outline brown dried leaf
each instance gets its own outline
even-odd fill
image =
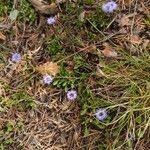
[[[59,10],[58,9],[57,5],[54,3],[48,4],[50,3],[46,3],[46,1],[42,0],[29,0],[30,3],[34,6],[36,10],[40,12],[42,14],[50,15],[54,15],[58,13]]]
[[[6,40],[6,36],[1,32],[0,33],[0,40],[6,41],[4,40]]]
[[[0,22],[2,22],[5,18],[0,16]]]
[[[130,6],[132,4],[132,0],[126,0],[124,4],[127,6]]]
[[[146,51],[146,49],[150,44],[150,40],[146,39],[143,41],[143,47]]]
[[[102,52],[104,56],[109,57],[117,57],[117,52],[110,47],[111,46],[106,46]]]
[[[2,63],[0,63],[0,69],[1,71],[4,67],[4,64]]]
[[[80,48],[79,51],[82,51],[86,53],[88,52],[92,52],[96,51],[96,45],[92,44],[88,46],[83,48]]]
[[[2,63],[0,63],[0,76],[2,76],[4,68],[4,64]]]
[[[132,35],[131,38],[131,40],[130,40],[132,44],[141,44],[142,40],[141,39],[138,35]]]
[[[84,22],[85,18],[85,11],[83,11],[79,16],[79,20],[82,22]]]
[[[59,65],[58,67],[57,63],[49,62],[47,62],[43,64],[36,67],[37,71],[41,73],[42,74],[50,74],[54,76],[59,72]]]
[[[106,76],[106,75],[102,70],[100,67],[97,67],[96,75],[97,74],[99,76]]]
[[[97,47],[96,49],[96,45],[92,44],[92,46],[91,44],[87,51],[90,52],[96,51]]]
[[[45,149],[48,150],[63,150],[61,147],[63,146],[59,145],[55,145],[57,146],[52,146],[52,147]]]
[[[126,26],[132,25],[131,24],[131,20],[130,22],[129,16],[124,15],[121,19],[120,18],[119,24],[121,27]]]

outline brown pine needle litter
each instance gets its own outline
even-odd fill
[[[150,150],[150,44],[150,0],[103,0],[97,1],[91,0],[77,1],[55,0],[57,1],[43,0],[1,0],[0,5],[0,106],[0,150]]]

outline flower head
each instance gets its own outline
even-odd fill
[[[67,92],[67,98],[70,100],[75,100],[77,97],[77,92],[75,90],[71,90]]]
[[[115,10],[117,9],[117,5],[116,2],[112,1],[110,2],[104,3],[102,6],[102,10],[107,13],[111,13]]]
[[[48,85],[52,83],[53,79],[54,78],[50,75],[46,74],[47,75],[43,75],[43,82],[44,84],[48,84]]]
[[[47,24],[50,25],[54,24],[56,21],[55,17],[50,17],[48,18],[47,19]]]
[[[131,133],[129,133],[128,138],[128,140],[134,141],[135,139],[135,135]]]
[[[21,55],[18,53],[13,53],[12,56],[11,60],[16,63],[20,62],[21,60]]]
[[[101,121],[102,121],[107,118],[108,114],[107,116],[107,112],[106,109],[101,108],[97,110],[95,114],[96,118]]]

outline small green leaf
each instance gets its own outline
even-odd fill
[[[7,131],[8,133],[13,131],[13,127],[12,126],[8,126],[7,129]]]
[[[11,21],[15,21],[19,13],[19,11],[15,9],[16,10],[11,11],[9,17],[11,20]]]
[[[138,137],[141,138],[143,137],[144,133],[145,132],[141,129],[140,128],[137,134]]]
[[[136,118],[136,121],[139,125],[142,121],[142,118],[143,117],[139,116]]]
[[[0,146],[0,150],[4,150],[4,145],[2,143]]]
[[[81,110],[81,114],[80,112],[81,116],[82,116],[86,114],[87,113],[87,109],[85,109]]]
[[[89,134],[89,129],[86,127],[85,126],[84,135],[86,138]]]
[[[7,144],[12,144],[14,142],[12,138],[9,139],[4,142]]]
[[[64,82],[62,85],[64,88],[67,84],[67,82]]]
[[[54,86],[58,84],[59,80],[55,80],[53,83]]]
[[[66,93],[68,91],[68,87],[66,86],[64,90],[65,90]]]

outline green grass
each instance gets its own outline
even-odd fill
[[[83,91],[81,89],[82,97],[80,98],[82,110],[81,114],[85,128],[85,133],[87,133],[87,128],[92,124],[96,127],[98,127],[103,130],[109,133],[105,135],[105,139],[115,139],[111,146],[115,149],[119,146],[125,146],[126,144],[127,148],[132,141],[124,138],[130,133],[134,135],[138,139],[143,138],[144,135],[146,135],[146,129],[148,129],[150,112],[149,109],[149,101],[150,95],[149,88],[150,80],[149,69],[150,71],[149,62],[149,56],[132,57],[132,56],[122,54],[123,61],[114,61],[110,62],[103,67],[102,70],[107,76],[105,77],[97,78],[95,82],[97,87],[94,91],[90,86]],[[109,113],[109,117],[104,122],[100,122],[91,115],[95,112],[96,108],[107,108]],[[124,131],[128,131],[125,134]],[[121,142],[118,144],[119,140]],[[84,91],[85,95],[83,96]],[[85,87],[82,88],[85,89]],[[86,115],[89,114],[89,116]]]
[[[114,150],[121,149],[119,150],[128,149],[134,147],[137,141],[143,139],[147,140],[149,135],[150,113],[150,55],[148,51],[143,52],[139,51],[135,54],[130,53],[128,49],[122,48],[118,45],[118,58],[105,58],[100,51],[98,46],[95,51],[87,52],[79,50],[88,45],[102,41],[104,37],[99,33],[103,33],[114,17],[113,15],[104,14],[97,5],[94,11],[89,11],[85,16],[84,21],[79,21],[79,16],[83,11],[84,5],[92,6],[95,2],[92,0],[88,0],[84,2],[71,3],[67,2],[63,7],[64,11],[60,15],[61,26],[59,23],[47,29],[47,31],[52,28],[54,33],[50,34],[45,32],[45,37],[42,51],[38,52],[30,58],[26,51],[34,50],[29,46],[25,49],[23,44],[21,52],[23,56],[23,61],[25,61],[21,67],[21,69],[12,69],[14,66],[9,66],[8,59],[13,51],[13,50],[5,52],[3,49],[0,53],[0,63],[4,65],[5,71],[3,69],[4,75],[0,75],[0,93],[0,112],[5,113],[14,108],[18,111],[22,112],[30,110],[38,109],[39,89],[50,91],[55,90],[63,91],[63,95],[70,89],[76,89],[78,92],[78,97],[76,101],[80,108],[79,116],[82,127],[82,136],[89,138],[92,128],[101,134],[101,138],[93,143],[95,147],[100,150],[112,149]],[[0,150],[7,150],[12,144],[20,144],[22,148],[24,143],[19,143],[13,135],[18,131],[22,131],[24,126],[22,122],[19,122],[15,124],[8,120],[3,125],[0,129]],[[55,78],[53,84],[49,86],[44,86],[41,82],[42,77],[35,69],[36,65],[41,63],[37,61],[45,62],[45,60],[57,62],[60,66],[60,71]],[[30,29],[34,27],[34,23],[38,18],[34,10],[26,0],[22,0],[19,4],[16,9],[19,10],[19,15],[16,22],[20,25],[20,24],[24,23],[32,25]],[[12,9],[12,1],[7,2],[3,1],[0,5],[0,13],[2,13],[4,17],[8,16]],[[96,119],[94,115],[95,111],[99,108],[106,108],[108,112],[108,117],[102,122]],[[15,37],[15,29],[12,28],[5,30],[7,37]],[[149,15],[146,20],[146,24],[149,25]],[[6,45],[8,48],[12,48],[8,41]],[[88,144],[83,146],[87,149],[90,148]],[[131,135],[136,140],[130,140]],[[11,69],[15,72],[11,73]]]

